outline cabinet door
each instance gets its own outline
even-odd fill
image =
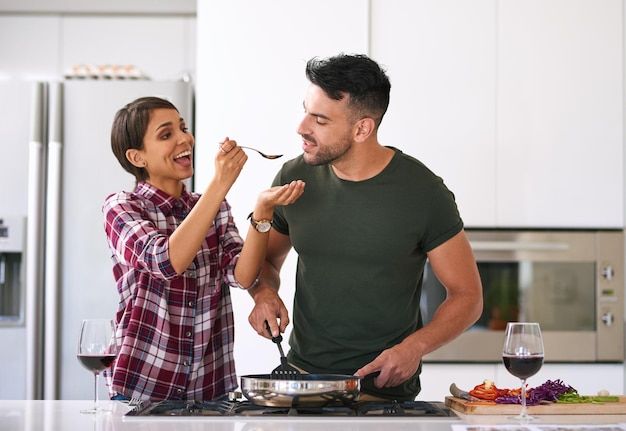
[[[104,14],[111,13],[158,14],[176,15],[186,14],[193,15],[196,11],[196,0],[109,0],[105,1],[95,0],[30,0],[26,1],[10,0],[0,0],[0,10],[4,13],[85,13]]]
[[[1,60],[0,71],[0,79],[46,80],[51,77],[57,77],[60,69],[61,48],[58,42],[62,36],[60,29],[61,18],[52,16],[15,16],[9,14],[0,16],[0,56]]]
[[[144,75],[153,80],[180,80],[191,74],[195,67],[195,18],[156,15],[152,16],[83,16],[79,15],[62,17],[60,24],[62,39],[61,52],[62,66],[61,73],[71,66],[84,65],[130,65],[135,67]],[[162,58],[167,52],[167,62]]]
[[[497,103],[497,225],[502,227],[621,228],[624,224],[623,197],[623,62],[622,0],[508,0],[498,2]]]
[[[495,38],[495,0],[443,0],[403,1],[373,0],[371,4],[371,56],[387,68],[392,84],[390,107],[381,125],[379,137],[382,144],[394,146],[422,161],[445,181],[446,185],[453,191],[466,226],[479,227],[492,227],[495,223]]]

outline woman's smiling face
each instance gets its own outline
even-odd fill
[[[180,181],[193,176],[193,156],[194,138],[188,129],[184,120],[175,109],[156,109],[151,112],[149,123],[144,136],[143,148],[138,153],[148,173],[147,182],[171,195],[176,195],[180,193]]]

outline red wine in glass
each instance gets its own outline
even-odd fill
[[[528,415],[526,405],[526,379],[536,374],[540,369],[543,363],[544,355],[544,350],[541,331],[538,323],[512,322],[508,322],[506,329],[502,355],[504,365],[508,372],[521,379],[521,391],[520,402],[522,406],[520,414],[512,419],[522,422],[526,422],[538,419]]]
[[[85,368],[93,373],[94,377],[94,397],[93,408],[80,411],[82,413],[95,413],[105,410],[98,407],[98,375],[105,369],[111,366],[115,359],[117,354],[117,349],[115,337],[115,324],[113,320],[109,319],[87,319],[82,321],[79,336],[77,352],[77,357],[79,361]]]
[[[110,355],[102,355],[84,354],[82,355],[77,355],[79,362],[88,370],[94,373],[99,373],[111,366],[116,357],[114,354]]]
[[[521,379],[526,379],[536,374],[542,366],[543,362],[543,356],[510,356],[504,355],[503,358],[504,365],[508,372]]]

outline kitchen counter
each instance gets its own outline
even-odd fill
[[[90,407],[91,402],[87,400],[71,401],[0,401],[0,431],[7,431],[152,431],[195,431],[199,430],[222,431],[381,431],[393,430],[402,431],[448,431],[453,429],[453,425],[491,425],[491,430],[496,429],[493,425],[513,425],[506,416],[468,415],[459,414],[459,418],[434,418],[430,419],[402,418],[333,418],[329,417],[301,418],[286,417],[260,418],[233,417],[215,418],[157,418],[130,419],[123,416],[130,410],[128,406],[120,402],[102,401],[100,405],[111,408],[112,412],[100,413],[95,415],[81,414],[79,410]],[[564,424],[598,425],[605,424],[621,424],[626,431],[626,415],[543,415],[537,425]]]

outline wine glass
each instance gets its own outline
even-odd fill
[[[113,320],[109,319],[87,319],[82,321],[78,343],[77,357],[79,361],[83,366],[94,374],[94,401],[93,408],[81,410],[81,413],[95,413],[106,410],[97,406],[98,398],[98,376],[102,371],[111,366],[116,357],[117,349],[115,338],[115,324]]]
[[[544,350],[541,332],[539,323],[508,322],[506,329],[502,355],[504,365],[508,372],[521,379],[521,402],[522,408],[520,414],[511,418],[520,421],[528,421],[538,419],[528,415],[526,405],[526,379],[536,374],[542,366],[544,357]]]

